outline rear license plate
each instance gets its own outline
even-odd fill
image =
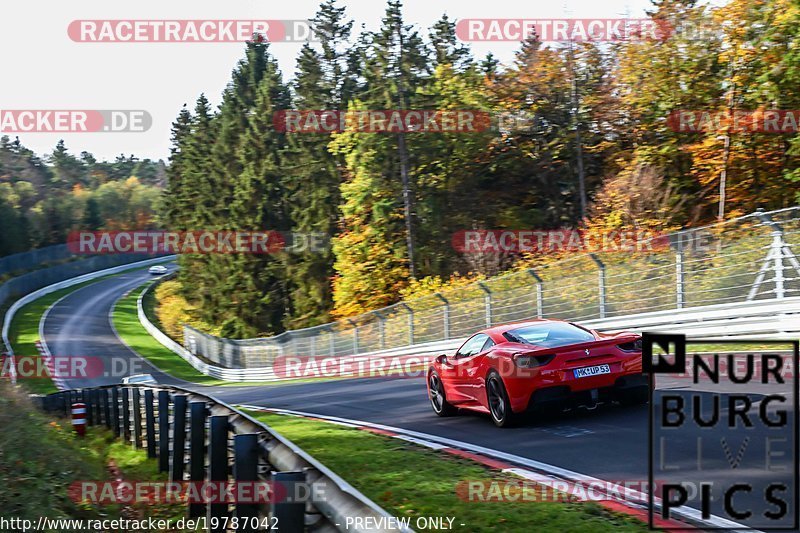
[[[597,375],[606,374],[610,374],[610,366],[607,364],[603,364],[603,365],[574,369],[574,377],[577,378],[589,377]]]

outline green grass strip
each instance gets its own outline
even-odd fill
[[[300,383],[318,380],[314,378],[296,379],[283,381],[245,382],[220,380],[206,375],[198,371],[180,356],[164,346],[148,333],[139,320],[138,315],[137,303],[139,295],[155,282],[150,280],[143,286],[135,289],[118,301],[113,312],[113,322],[119,336],[131,348],[155,366],[174,377],[199,384],[213,386],[272,386],[280,384]],[[151,292],[143,299],[143,307],[148,318],[155,324],[155,302]],[[336,378],[318,378],[322,379],[338,379]]]
[[[204,385],[222,385],[230,383],[210,377],[198,371],[182,358],[164,346],[151,336],[140,322],[138,317],[137,302],[139,297],[153,282],[151,281],[127,294],[118,301],[112,313],[114,327],[123,342],[144,358],[164,372],[174,377]]]
[[[411,517],[412,529],[417,517],[455,517],[453,528],[457,531],[479,532],[483,531],[592,532],[632,532],[647,531],[646,524],[632,517],[611,511],[595,503],[532,502],[469,502],[457,496],[456,487],[462,481],[521,481],[521,479],[490,469],[472,461],[452,456],[401,440],[324,422],[255,411],[248,412],[297,444],[387,511],[397,517]]]

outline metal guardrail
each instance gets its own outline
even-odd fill
[[[487,326],[541,317],[552,317],[590,324],[607,319],[663,311],[681,317],[691,309],[728,303],[746,306],[750,302],[790,299],[800,294],[800,265],[793,251],[800,245],[800,206],[768,212],[761,211],[716,224],[663,236],[650,251],[631,253],[608,251],[573,255],[537,268],[519,271],[489,279],[463,287],[405,302],[338,322],[284,333],[268,338],[237,340],[214,337],[187,326],[184,330],[185,349],[221,367],[236,368],[267,368],[278,355],[313,356],[344,356],[373,353],[386,349],[461,338]]]
[[[16,383],[16,369],[14,363],[14,353],[9,337],[10,326],[14,316],[19,309],[31,302],[50,293],[94,279],[128,270],[146,266],[175,258],[175,256],[164,256],[142,261],[130,262],[125,260],[135,259],[137,256],[119,256],[124,264],[101,270],[92,270],[96,268],[95,263],[86,266],[90,271],[81,275],[53,283],[26,294],[14,302],[6,312],[3,319],[2,330],[2,339],[11,362],[10,366],[12,383]],[[45,274],[49,269],[31,273],[30,275]],[[94,258],[86,261],[92,261],[99,258]]]
[[[207,516],[211,532],[234,531],[258,531],[240,524],[264,523],[263,518],[277,517],[277,530],[285,533],[342,531],[355,532],[368,531],[358,524],[368,523],[370,533],[390,530],[375,529],[375,524],[389,523],[389,514],[315,459],[269,427],[230,405],[203,394],[176,387],[131,384],[106,386],[59,392],[40,398],[43,410],[67,414],[75,401],[85,403],[87,425],[104,425],[132,446],[146,450],[149,458],[158,458],[160,472],[168,472],[171,482],[258,482],[285,487],[303,486],[308,498],[278,498],[271,502],[203,503],[188,503],[187,512],[190,517]],[[226,518],[239,518],[240,527],[234,530]],[[348,524],[347,517],[358,517],[366,519]]]

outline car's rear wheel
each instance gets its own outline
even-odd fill
[[[445,391],[441,378],[436,371],[430,371],[428,379],[429,398],[434,411],[438,416],[445,417],[452,416],[457,413],[457,408],[447,402]]]
[[[488,375],[486,381],[486,390],[489,409],[491,417],[496,426],[501,427],[511,427],[517,422],[518,418],[512,410],[504,384],[499,374],[493,370]]]

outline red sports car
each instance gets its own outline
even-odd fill
[[[489,413],[497,426],[504,427],[511,425],[519,415],[527,411],[574,405],[596,406],[598,402],[612,400],[625,404],[647,403],[649,396],[649,379],[642,373],[641,336],[633,333],[603,334],[565,321],[541,319],[528,322],[493,327],[474,334],[452,356],[440,355],[433,362],[427,373],[428,394],[434,411],[440,416],[451,416],[461,408]]]

